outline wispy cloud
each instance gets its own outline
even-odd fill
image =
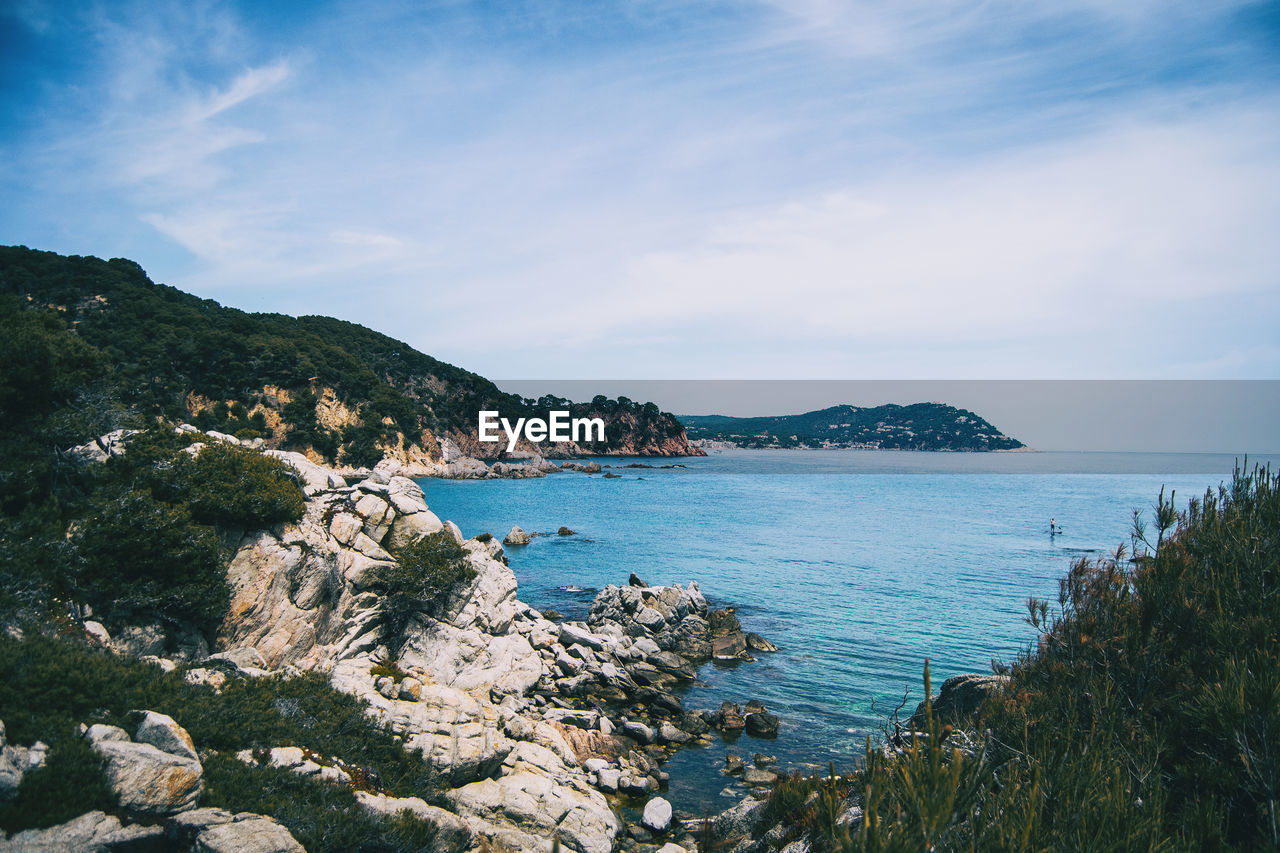
[[[132,255],[162,280],[247,308],[344,315],[489,375],[1038,375],[1280,375],[1274,350],[1236,345],[1237,335],[1278,322],[1273,241],[1280,195],[1279,59],[1257,3],[913,2],[688,3],[638,0],[604,5],[335,4],[285,12],[211,2],[100,6],[85,15],[29,13],[31,91],[10,93],[0,144],[10,156],[0,175],[12,203],[0,215],[8,240],[70,251]],[[475,334],[477,312],[491,334]]]

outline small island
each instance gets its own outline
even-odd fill
[[[974,412],[945,404],[928,402],[905,405],[889,404],[871,407],[840,405],[796,415],[752,417],[736,417],[717,415],[679,415],[691,444],[701,447],[851,449],[956,451],[977,452],[1024,449],[1022,442],[1005,434]]]

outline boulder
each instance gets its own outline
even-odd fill
[[[566,526],[561,526],[557,531],[557,536],[569,536],[576,535],[577,532]]]
[[[647,588],[649,585],[639,577],[636,573],[632,572],[629,577],[629,585],[632,587],[643,588]]]
[[[516,763],[525,767],[495,779],[485,779],[445,793],[445,797],[461,816],[478,832],[517,849],[546,849],[546,837],[557,833],[563,846],[580,853],[610,853],[619,823],[602,794],[589,788],[558,784],[546,775],[531,769],[523,762]],[[536,834],[541,840],[528,838],[530,833]]]
[[[513,526],[509,533],[503,538],[503,544],[509,546],[527,545],[530,541],[530,535],[518,526]]]
[[[724,701],[716,715],[717,726],[724,731],[730,733],[743,730],[746,726],[740,707],[735,703]]]
[[[655,797],[647,802],[643,810],[642,819],[642,824],[645,828],[657,833],[662,833],[667,831],[671,825],[673,813],[671,804],[663,798]]]
[[[746,653],[747,647],[744,634],[740,631],[735,633],[717,637],[713,637],[711,641],[713,657],[717,659],[737,659]]]
[[[43,829],[32,829],[17,833],[5,840],[0,832],[0,853],[115,853],[132,853],[136,851],[166,849],[164,827],[143,825],[123,826],[118,818],[99,811],[92,811],[63,824]]]
[[[444,528],[443,522],[433,513],[427,510],[424,510],[410,514],[402,514],[397,516],[391,526],[389,534],[384,543],[389,549],[399,549],[421,538],[439,531]]]
[[[202,767],[198,759],[194,758],[189,735],[164,715],[147,713],[140,734],[163,743],[170,743],[177,752],[169,752],[149,742],[133,742],[124,730],[113,726],[95,725],[88,730],[86,737],[93,749],[106,759],[106,775],[109,786],[121,807],[138,814],[149,815],[170,815],[194,808],[203,789]]]
[[[746,733],[752,737],[772,739],[777,737],[780,721],[776,715],[766,712],[747,713],[744,720]]]
[[[305,849],[287,830],[272,818],[251,813],[234,814],[224,809],[212,808],[201,808],[179,815],[170,821],[168,833],[170,839],[183,844],[200,853],[305,853]]]
[[[199,758],[190,735],[169,716],[151,711],[145,711],[136,731],[135,742],[151,744],[164,752],[188,758],[198,763]]]
[[[406,811],[436,827],[435,849],[448,850],[465,850],[470,844],[472,833],[465,820],[445,810],[428,804],[420,798],[414,797],[399,798],[365,791],[355,791],[355,797],[360,806],[371,813],[390,816]]]
[[[778,647],[757,633],[748,632],[745,637],[747,647],[753,650],[763,652],[774,652],[778,651]]]
[[[1007,684],[1009,677],[1002,675],[978,674],[962,674],[945,679],[939,693],[932,700],[934,718],[940,723],[950,723],[962,726],[972,721],[987,697]],[[908,724],[916,730],[924,730],[926,719],[924,701],[918,704]]]
[[[751,835],[761,823],[768,801],[747,797],[736,805],[724,811],[714,819],[712,826],[714,837],[729,840]]]
[[[347,483],[342,476],[331,470],[311,462],[301,453],[277,450],[264,450],[263,454],[275,457],[289,466],[298,474],[304,493],[310,497],[328,490],[344,488]]]

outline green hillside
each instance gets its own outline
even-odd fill
[[[870,407],[842,405],[796,415],[742,418],[717,415],[680,416],[690,440],[714,440],[742,447],[829,447],[916,450],[984,451],[1017,449],[1025,445],[1007,435],[973,412],[938,403],[918,403],[904,406],[892,404]]]
[[[270,446],[312,451],[329,461],[355,465],[375,464],[387,448],[416,447],[435,457],[439,440],[449,436],[476,453],[497,453],[497,445],[474,446],[475,418],[479,409],[496,409],[508,418],[544,416],[550,408],[569,409],[575,417],[600,416],[607,420],[606,441],[580,447],[588,453],[676,453],[686,448],[680,423],[653,405],[600,397],[578,404],[550,396],[535,401],[502,392],[487,379],[414,350],[406,344],[356,324],[325,317],[246,313],[151,281],[136,262],[61,255],[18,247],[0,247],[0,294],[5,330],[40,326],[50,348],[79,352],[91,374],[13,380],[23,391],[5,405],[19,406],[51,392],[43,386],[72,383],[54,403],[59,408],[93,399],[104,426],[116,426],[131,417],[165,416],[244,437],[263,437]],[[24,373],[23,362],[45,357],[36,352],[9,352],[5,369]],[[91,437],[86,431],[73,437],[77,443]],[[22,349],[11,333],[10,346]]]

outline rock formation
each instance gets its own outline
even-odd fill
[[[660,764],[680,746],[710,736],[706,713],[687,712],[673,689],[694,679],[697,666],[715,654],[746,658],[747,640],[731,610],[711,610],[697,583],[647,587],[633,575],[631,586],[608,586],[597,595],[586,621],[557,623],[517,599],[517,585],[500,543],[491,536],[464,540],[458,528],[431,513],[417,484],[380,466],[353,481],[296,453],[265,450],[294,469],[307,499],[302,519],[241,535],[226,571],[233,598],[210,654],[186,678],[218,689],[229,675],[248,677],[293,669],[326,672],[334,686],[367,702],[368,713],[400,735],[407,749],[419,749],[447,786],[436,805],[360,790],[361,805],[376,813],[408,809],[466,845],[545,851],[552,836],[577,853],[609,853],[622,825],[606,795],[654,796],[668,780]],[[200,792],[200,763],[192,745],[173,721],[151,713],[133,734],[99,724],[87,738],[108,760],[108,774],[123,806],[133,814],[178,815],[202,838],[243,833],[251,819],[212,810],[191,811]],[[386,616],[376,569],[393,565],[396,549],[444,529],[460,545],[473,575],[395,626]],[[122,630],[114,640],[97,624],[85,628],[90,640],[123,653],[158,655],[174,645],[156,626]],[[354,782],[341,766],[315,761],[295,747],[278,747],[263,755],[238,755],[350,787]],[[171,781],[162,797],[141,780],[148,774]],[[109,835],[120,828],[98,819],[89,829]],[[517,527],[508,541],[528,540]],[[655,799],[645,812],[663,810]]]

